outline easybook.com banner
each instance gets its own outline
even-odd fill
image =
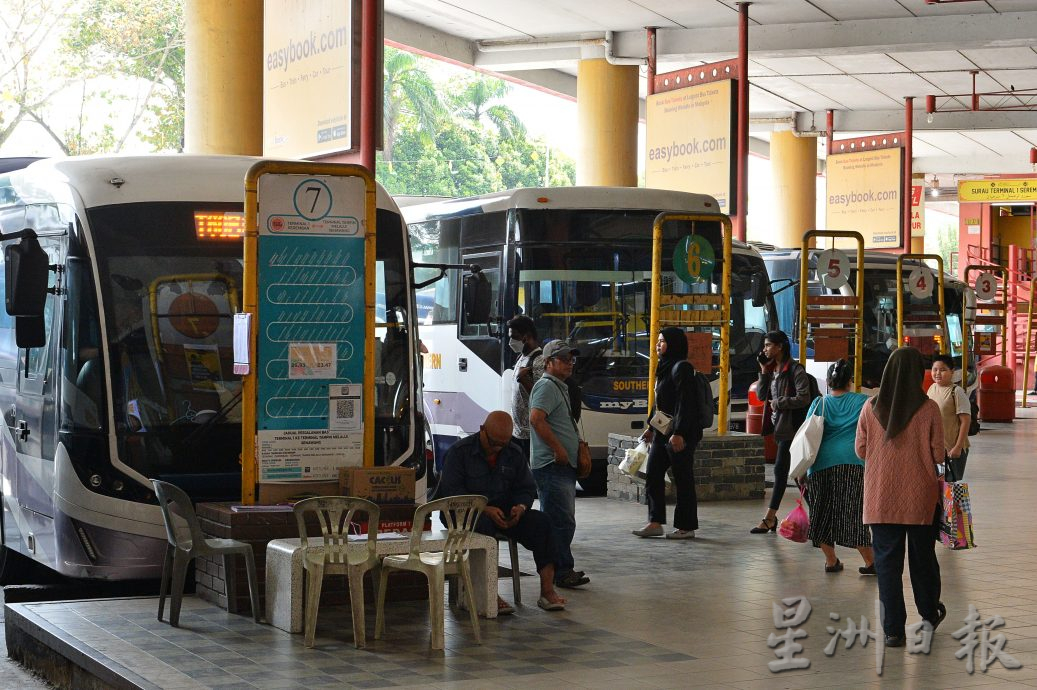
[[[866,248],[895,248],[901,246],[901,225],[902,149],[882,149],[843,154],[831,154],[827,159],[826,228],[830,230],[855,230],[863,235]]]
[[[647,137],[645,177],[647,187],[712,195],[718,202],[721,212],[735,214],[734,199],[735,111],[733,81],[727,80],[652,95],[647,98]]]

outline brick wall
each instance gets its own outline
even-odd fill
[[[696,448],[694,470],[696,485],[696,494],[699,501],[762,499],[765,491],[763,439],[760,435],[730,432],[727,436],[705,436]],[[639,477],[630,477],[619,472],[618,466],[624,458],[626,450],[637,445],[637,437],[609,433],[608,478],[608,497],[645,504],[645,480]],[[674,498],[674,488],[672,484],[667,486],[667,498]]]

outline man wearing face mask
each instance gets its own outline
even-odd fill
[[[513,442],[521,448],[528,464],[530,454],[529,397],[534,384],[541,378],[545,370],[545,363],[540,346],[536,328],[532,319],[524,314],[513,318],[509,323],[509,344],[512,350],[519,355],[514,365],[515,379],[512,402],[512,417],[514,421]]]

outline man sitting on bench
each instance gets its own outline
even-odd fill
[[[457,441],[445,454],[437,498],[469,494],[486,496],[488,503],[476,526],[477,532],[491,536],[500,533],[514,539],[532,552],[541,581],[538,607],[550,611],[563,610],[566,602],[554,589],[555,568],[551,526],[548,517],[540,511],[531,509],[531,505],[536,496],[536,486],[527,462],[518,446],[512,443],[513,421],[508,412],[494,411],[488,415],[479,432]],[[514,613],[514,607],[498,596],[499,614]]]

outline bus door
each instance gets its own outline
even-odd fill
[[[473,304],[472,296],[465,294],[468,274],[462,275],[461,303],[460,318],[458,322],[459,338],[463,346],[456,357],[458,390],[472,391],[474,387],[491,380],[486,374],[492,373],[499,378],[503,369],[501,331],[501,251],[496,251],[462,254],[461,262],[466,265],[477,265],[490,285],[491,293],[489,318],[483,322],[473,322],[470,318],[468,306]],[[474,419],[469,415],[458,415],[459,424],[471,426],[463,430],[467,433],[475,433],[483,418]],[[510,404],[510,394],[506,397],[505,385],[502,380],[498,398],[490,409],[497,409],[506,403]]]
[[[204,417],[196,419],[200,413],[214,414],[231,403],[239,388],[225,386],[226,379],[233,379],[233,329],[232,318],[238,304],[237,287],[230,277],[218,273],[163,276],[153,281],[149,288],[150,340],[159,369],[161,382],[171,406],[168,413],[174,424],[181,421],[204,421]],[[141,425],[146,426],[147,422],[142,410],[134,410],[135,399],[130,395],[126,412],[129,418],[137,417]]]
[[[61,300],[55,295],[63,290],[60,274],[49,270],[48,286],[52,291],[47,294],[44,314],[38,326],[44,337],[44,346],[26,349],[19,348],[16,363],[17,396],[4,410],[4,419],[14,444],[14,457],[5,458],[12,497],[20,508],[17,516],[5,515],[19,522],[18,529],[25,541],[19,549],[44,562],[52,564],[54,557],[54,511],[52,499],[57,421],[56,417],[55,390],[58,338],[52,336],[60,332]],[[39,237],[40,245],[47,254],[49,263],[63,266],[67,237]],[[13,317],[17,319],[34,317]]]

